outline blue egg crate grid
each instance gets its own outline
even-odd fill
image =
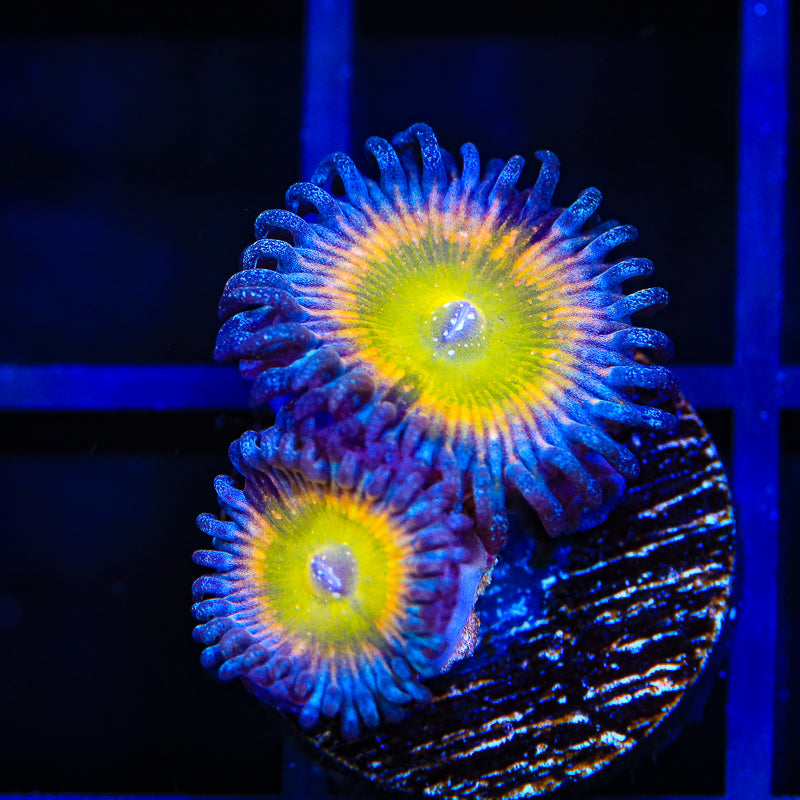
[[[741,10],[738,156],[738,210],[734,363],[729,366],[710,364],[675,367],[686,395],[697,408],[731,409],[734,418],[731,471],[744,563],[741,604],[728,667],[725,798],[758,800],[775,797],[772,774],[776,744],[775,705],[779,596],[777,580],[779,551],[778,499],[781,414],[800,407],[800,367],[781,364],[781,343],[784,200],[787,161],[789,0],[744,1]],[[191,365],[115,366],[52,365],[28,366],[0,364],[0,410],[111,412],[124,408],[156,412],[230,408],[244,405],[245,387],[234,371]],[[306,18],[305,82],[302,137],[302,163],[305,176],[328,151],[350,149],[350,94],[355,11],[352,0],[309,0]],[[286,744],[280,798],[329,796],[321,769]]]

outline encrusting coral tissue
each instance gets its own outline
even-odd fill
[[[195,561],[217,571],[195,583],[195,638],[207,646],[201,659],[224,679],[240,677],[257,696],[280,709],[296,712],[304,729],[338,714],[344,737],[402,716],[404,705],[428,697],[423,681],[472,651],[477,641],[475,603],[507,538],[509,501],[528,502],[550,535],[582,531],[601,523],[618,503],[639,465],[620,439],[629,428],[668,430],[676,419],[645,400],[678,393],[672,372],[654,363],[672,354],[666,335],[631,323],[631,314],[664,306],[667,292],[653,287],[626,294],[624,281],[652,273],[652,263],[640,257],[613,261],[611,252],[637,235],[633,227],[598,221],[599,191],[587,188],[567,209],[552,206],[560,165],[552,152],[538,152],[541,170],[532,189],[515,188],[524,163],[520,156],[481,164],[474,145],[462,146],[460,166],[425,124],[414,125],[387,141],[373,136],[365,147],[377,167],[377,179],[365,176],[340,152],[324,159],[309,183],[294,184],[287,193],[287,210],[266,210],[256,222],[257,241],[242,253],[242,269],[227,282],[221,301],[216,360],[235,361],[252,384],[251,403],[279,407],[273,427],[247,433],[231,447],[231,458],[244,483],[217,478],[221,515],[201,515],[200,528],[212,537],[213,549],[198,551]]]

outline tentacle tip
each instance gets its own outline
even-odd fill
[[[535,151],[535,156],[540,162],[547,163],[551,164],[555,166],[559,165],[559,160],[555,153],[549,150],[544,149]]]
[[[664,411],[660,409],[643,409],[643,423],[651,430],[668,433],[673,432],[677,427],[679,423],[679,417],[675,414]]]

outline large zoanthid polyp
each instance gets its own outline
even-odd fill
[[[675,395],[678,384],[670,371],[653,363],[671,355],[671,342],[663,333],[631,323],[631,315],[665,305],[668,294],[658,287],[626,293],[625,281],[651,274],[653,263],[640,257],[613,261],[613,249],[636,238],[634,227],[599,221],[600,192],[590,187],[565,209],[552,205],[560,164],[551,152],[536,153],[542,167],[532,189],[516,189],[524,159],[491,160],[482,168],[476,146],[464,144],[460,162],[440,147],[429,125],[415,124],[391,139],[369,138],[365,149],[377,166],[375,179],[363,175],[348,156],[337,152],[324,160],[308,183],[297,183],[287,191],[287,210],[264,211],[256,222],[257,241],[242,253],[242,270],[229,280],[220,305],[221,325],[215,356],[220,361],[238,360],[244,374],[253,380],[252,404],[314,390],[337,408],[348,395],[355,414],[377,439],[389,424],[407,426],[424,419],[426,440],[453,452],[467,502],[488,550],[498,552],[506,537],[508,496],[522,496],[536,511],[549,534],[587,529],[601,522],[616,504],[639,465],[618,437],[626,428],[669,429],[675,418],[641,400],[644,396]],[[386,415],[387,402],[398,413]]]

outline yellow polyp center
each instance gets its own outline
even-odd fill
[[[399,207],[393,216],[374,214],[367,229],[347,229],[350,241],[334,247],[332,272],[324,290],[337,314],[330,319],[323,310],[318,314],[336,325],[337,347],[350,363],[367,365],[384,386],[394,386],[427,415],[438,419],[452,430],[465,425],[487,429],[508,426],[524,405],[541,407],[567,387],[577,359],[573,349],[596,310],[582,307],[561,271],[563,267],[537,245],[530,245],[531,230],[502,225],[494,212],[475,213],[467,201],[442,211],[433,200],[428,208]]]
[[[385,508],[353,492],[297,482],[290,492],[269,498],[264,513],[253,519],[253,533],[246,558],[248,576],[267,627],[291,640],[297,649],[321,648],[327,651],[354,652],[398,631],[407,605],[405,594],[409,579],[407,560],[412,553],[409,537]]]

